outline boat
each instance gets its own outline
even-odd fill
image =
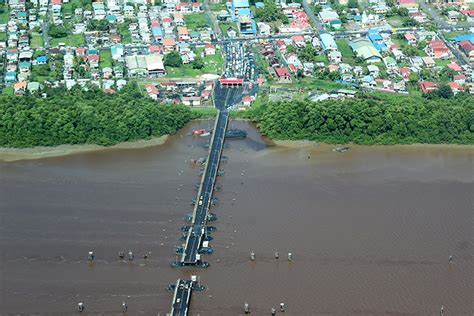
[[[205,129],[194,129],[192,132],[193,135],[201,135],[205,133],[210,133]]]
[[[346,152],[350,150],[350,147],[337,147],[332,150],[338,152],[342,153],[345,152]]]

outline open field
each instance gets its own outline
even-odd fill
[[[83,34],[69,34],[68,36],[61,38],[52,38],[50,41],[50,45],[54,47],[55,46],[56,46],[60,43],[65,43],[66,46],[78,47],[83,45],[85,43],[85,39]]]

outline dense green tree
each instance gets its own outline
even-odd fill
[[[54,38],[62,38],[67,36],[69,32],[69,31],[66,27],[62,26],[55,25],[51,25],[48,31],[49,36],[50,36]]]
[[[90,144],[111,145],[121,142],[142,139],[174,133],[192,118],[192,113],[187,106],[159,104],[143,96],[135,85],[130,84],[115,95],[105,94],[96,87],[92,85],[88,87],[88,92],[76,87],[70,90],[45,88],[48,98],[43,98],[30,95],[21,97],[0,95],[0,146],[7,147],[53,146],[63,144]]]
[[[190,64],[192,64],[192,68],[195,69],[200,69],[204,68],[204,64],[202,60],[203,59],[198,56],[196,56],[195,60]]]
[[[106,19],[102,20],[99,20],[91,19],[88,24],[87,26],[88,30],[95,31],[102,31],[104,32],[109,31],[109,23]]]
[[[182,59],[179,53],[175,51],[173,51],[164,56],[164,65],[167,66],[174,67],[178,67],[182,65]]]
[[[439,98],[434,100],[425,100],[418,97],[411,97],[391,96],[382,98],[368,95],[365,99],[331,100],[316,103],[305,100],[263,103],[253,110],[251,117],[256,122],[263,134],[275,139],[305,139],[335,143],[343,143],[352,142],[364,144],[423,143],[455,143],[474,144],[474,103],[471,96],[463,95],[441,101]]]
[[[277,7],[275,2],[271,0],[264,0],[264,7],[256,10],[256,17],[260,20],[264,22],[271,22],[276,21],[282,19],[284,15],[282,11]]]

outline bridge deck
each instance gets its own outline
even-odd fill
[[[198,193],[192,219],[191,226],[187,234],[186,242],[180,262],[181,265],[194,265],[198,264],[197,256],[207,233],[207,220],[216,178],[220,161],[229,115],[228,110],[221,110],[218,114],[214,128],[208,157]]]
[[[184,316],[188,314],[189,305],[193,288],[193,281],[189,280],[184,280],[178,279],[175,286],[173,300],[170,314],[168,315],[175,316]]]

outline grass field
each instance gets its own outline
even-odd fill
[[[0,32],[0,40],[3,40],[7,38],[7,33],[5,32]]]
[[[337,42],[336,43],[338,47],[338,48],[342,55],[342,58],[343,62],[351,64],[354,64],[355,62],[355,57],[351,48],[349,45],[348,41],[344,39],[339,39],[335,41]]]
[[[446,39],[450,40],[451,38],[461,35],[469,33],[467,32],[459,32],[454,31],[450,32],[446,32],[444,33],[443,34],[445,38]]]
[[[7,7],[3,4],[0,5],[0,10],[4,10],[4,11],[0,13],[0,24],[6,24],[8,22],[9,18],[9,11]]]
[[[223,35],[227,35],[227,30],[229,27],[233,27],[237,32],[237,28],[235,24],[236,23],[230,22],[219,22],[219,27]]]
[[[205,74],[220,74],[222,70],[224,62],[223,58],[219,50],[216,50],[216,54],[213,56],[207,56],[202,59],[204,66],[202,69],[193,69],[191,64],[182,65],[181,67],[166,67],[167,73],[166,77],[172,78],[175,77],[196,77]],[[203,49],[196,49],[197,56],[198,54],[199,56]]]
[[[38,34],[32,34],[31,39],[30,46],[33,48],[38,48],[43,47],[43,40],[42,35]]]
[[[199,13],[195,14],[188,14],[184,15],[184,19],[187,27],[191,30],[198,30],[196,29],[207,27],[211,25],[211,21],[206,13]]]
[[[65,43],[67,47],[68,46],[77,47],[81,46],[85,43],[85,39],[83,34],[69,34],[68,36],[61,38],[51,38],[50,43],[52,47],[58,46],[59,43]]]
[[[107,50],[101,50],[99,54],[100,57],[99,64],[101,68],[108,67],[112,67],[112,58],[110,49],[105,49]]]
[[[333,81],[317,79],[309,78],[305,78],[298,80],[298,81],[295,85],[303,88],[306,90],[323,90],[328,91],[340,89],[349,89],[353,88],[349,85],[347,85],[339,83]]]
[[[122,39],[122,41],[120,41],[124,44],[128,44],[131,43],[131,35],[128,29],[128,23],[122,23],[118,25],[118,30],[120,35]]]
[[[435,59],[435,62],[437,66],[445,67],[447,65],[451,63],[451,59]]]
[[[227,10],[226,4],[224,3],[216,3],[218,4],[212,3],[214,4],[209,4],[209,6],[211,10],[211,11],[215,12],[219,12],[223,10]]]
[[[14,88],[10,86],[8,87],[3,88],[2,93],[2,94],[7,95],[13,95],[14,93]]]

